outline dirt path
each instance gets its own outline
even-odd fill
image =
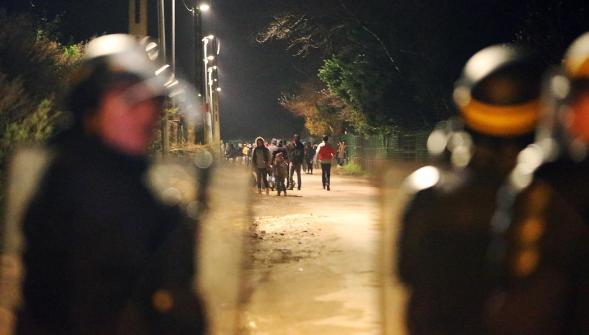
[[[251,233],[253,258],[252,268],[247,270],[250,280],[242,327],[242,334],[339,334],[378,334],[380,330],[378,303],[379,290],[376,272],[377,232],[377,190],[364,179],[347,177],[332,176],[332,191],[324,191],[321,186],[320,175],[303,175],[303,190],[289,191],[288,197],[277,197],[275,191],[269,195],[256,195],[257,200],[254,209],[255,222]]]

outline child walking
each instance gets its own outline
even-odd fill
[[[275,159],[273,168],[273,172],[275,179],[277,194],[279,197],[282,191],[284,192],[284,196],[287,196],[287,192],[286,188],[285,181],[288,175],[288,164],[283,154],[280,151],[275,157]]]

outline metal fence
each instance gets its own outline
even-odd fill
[[[377,169],[383,167],[387,162],[394,161],[425,161],[428,155],[426,146],[427,140],[431,130],[419,130],[417,131],[398,131],[394,133],[386,135],[368,135],[364,136],[347,134],[339,138],[339,140],[344,140],[348,148],[349,161],[361,165],[364,169],[369,170]]]

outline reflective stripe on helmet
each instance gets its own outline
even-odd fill
[[[468,103],[461,107],[461,111],[467,125],[474,130],[484,134],[496,136],[515,136],[527,134],[534,130],[539,115],[540,107],[540,103],[539,99],[534,100],[522,104],[505,106],[488,104],[471,98]]]

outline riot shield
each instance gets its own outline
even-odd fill
[[[207,209],[206,213],[201,221],[198,265],[199,271],[198,285],[206,304],[209,324],[209,334],[238,334],[240,322],[242,314],[240,310],[245,288],[244,269],[249,259],[246,250],[246,236],[251,220],[249,177],[244,170],[227,167],[219,167],[212,172],[209,183]]]
[[[4,226],[0,226],[0,234],[0,334],[12,334],[16,317],[15,313],[21,302],[21,285],[23,272],[21,256],[23,245],[23,239],[20,224],[22,217],[35,190],[38,183],[51,159],[51,154],[46,150],[36,147],[31,147],[20,150],[15,154],[9,167],[7,193],[9,198],[6,204],[6,216],[4,220]]]
[[[416,163],[395,162],[382,174],[380,203],[382,235],[381,236],[378,255],[379,273],[381,291],[380,300],[380,305],[382,324],[382,333],[386,335],[402,335],[407,333],[405,325],[405,314],[407,299],[407,291],[397,276],[396,265],[401,215],[407,203],[411,200],[412,194],[410,189],[404,182],[406,177],[420,165]]]

